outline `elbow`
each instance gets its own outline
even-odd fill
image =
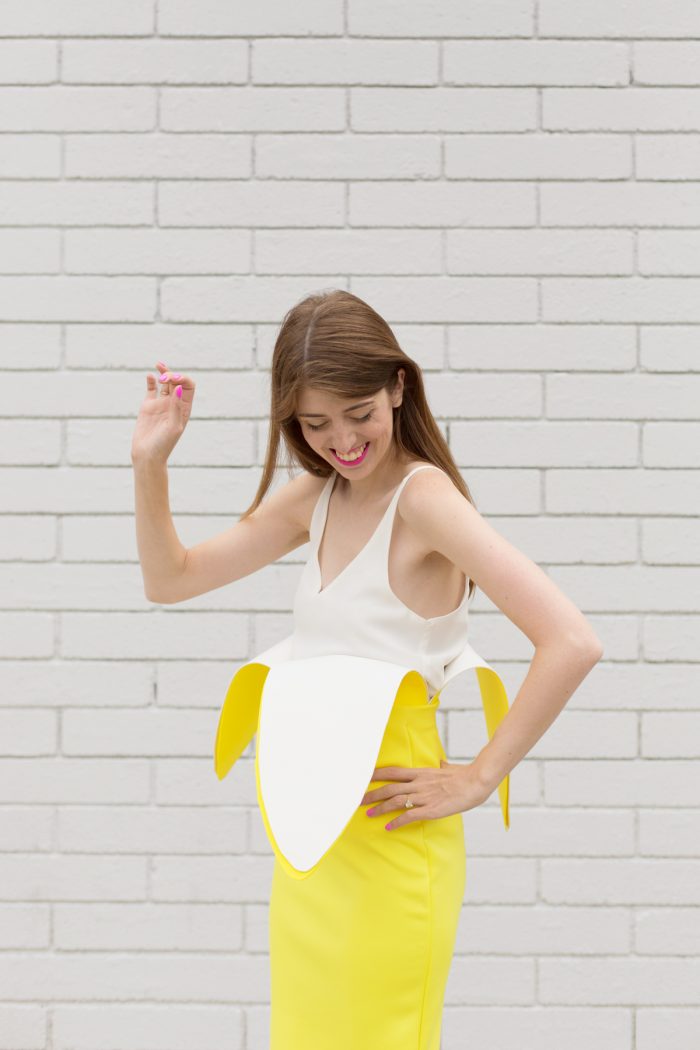
[[[179,591],[171,590],[169,591],[160,591],[156,592],[148,591],[144,591],[145,596],[148,601],[154,604],[163,605],[174,605],[187,600],[188,596]]]
[[[591,668],[597,664],[602,658],[604,652],[602,644],[598,638],[595,644],[588,649],[587,651],[590,662]]]
[[[593,631],[568,631],[554,635],[543,644],[544,648],[556,647],[581,663],[587,665],[591,668],[603,657],[603,646],[601,641]]]
[[[149,603],[162,605],[171,604],[173,603],[163,596],[144,589],[144,596]]]
[[[603,646],[601,641],[596,634],[591,632],[583,636],[577,636],[575,643],[576,647],[590,663],[591,667],[601,660],[604,652]]]

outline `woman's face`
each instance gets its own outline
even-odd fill
[[[374,395],[342,399],[316,388],[304,387],[299,397],[297,416],[308,445],[345,477],[368,473],[391,451],[393,432],[393,408],[401,403],[405,371],[399,368],[399,381],[392,396],[384,388]]]

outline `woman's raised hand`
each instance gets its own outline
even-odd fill
[[[158,380],[150,373],[146,376],[147,392],[140,408],[132,438],[131,454],[132,462],[157,461],[165,463],[184,430],[191,414],[195,388],[195,383],[190,377],[169,371],[165,363],[159,360],[156,364],[159,374]]]

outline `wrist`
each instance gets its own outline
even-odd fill
[[[134,470],[140,473],[146,474],[153,473],[160,473],[167,468],[167,459],[158,458],[148,455],[132,455],[131,459]]]
[[[484,748],[477,756],[472,765],[474,775],[488,797],[496,789],[504,777],[499,775],[498,771],[493,768],[490,757],[487,752],[487,748]]]

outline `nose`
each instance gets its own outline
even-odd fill
[[[341,434],[336,438],[334,443],[331,447],[341,454],[346,454],[355,449],[362,443],[353,432],[349,434]]]

